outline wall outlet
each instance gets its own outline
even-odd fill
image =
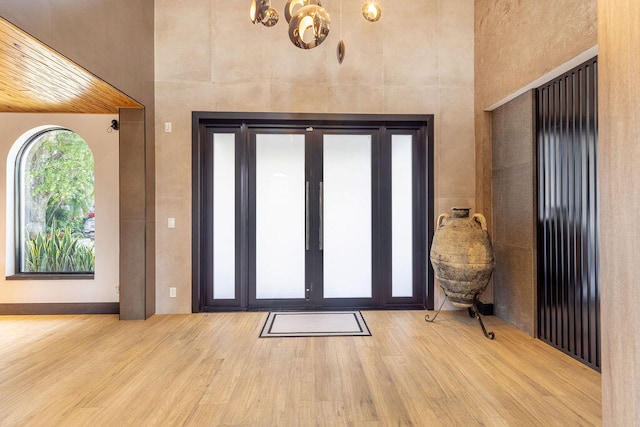
[[[170,287],[169,289],[170,297],[172,298],[176,298],[176,288],[174,287]]]
[[[168,228],[175,228],[175,218],[168,218],[167,224],[168,226]]]

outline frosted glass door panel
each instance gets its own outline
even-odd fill
[[[412,220],[413,205],[412,200],[412,135],[393,135],[391,142],[391,152],[392,180],[391,184],[392,198],[392,297],[413,297],[413,243]]]
[[[235,279],[235,180],[236,173],[235,166],[235,134],[214,134],[213,139],[213,267],[213,299],[234,299],[236,286]]]
[[[256,299],[276,299],[305,298],[305,135],[257,134],[256,140]]]
[[[323,265],[323,294],[325,298],[370,298],[372,294],[372,232],[371,213],[372,201],[371,178],[371,135],[325,135],[323,141],[323,215],[322,219]]]

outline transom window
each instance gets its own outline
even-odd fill
[[[94,201],[94,160],[91,150],[85,141],[75,132],[61,128],[49,128],[35,135],[26,142],[19,152],[16,160],[15,193],[16,219],[16,273],[93,273],[95,266],[95,253],[94,236],[95,224]]]

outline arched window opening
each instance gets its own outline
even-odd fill
[[[49,128],[33,136],[23,145],[16,158],[15,195],[16,217],[16,273],[93,273],[95,266],[95,254],[94,235],[95,225],[94,202],[94,159],[90,148],[78,134],[64,128]]]

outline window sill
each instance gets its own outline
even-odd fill
[[[6,276],[6,280],[94,280],[94,273],[18,273],[10,276]]]

